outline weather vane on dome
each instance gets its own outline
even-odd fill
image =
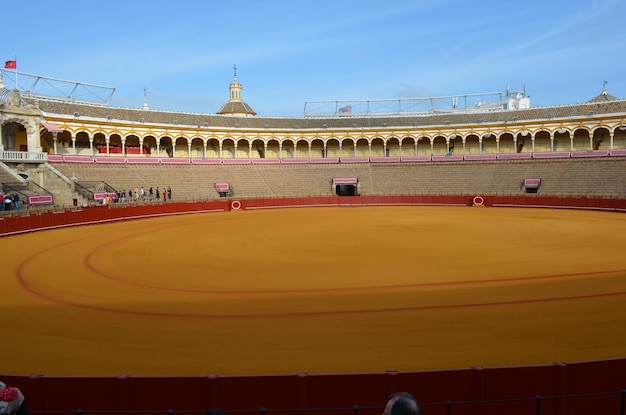
[[[236,63],[233,68],[234,68],[234,75],[236,78],[236,68],[237,70]]]

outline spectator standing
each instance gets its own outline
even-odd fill
[[[14,193],[13,197],[14,205],[15,210],[19,210],[19,199],[20,201],[19,195],[18,193]]]
[[[171,189],[168,185],[167,192],[169,201],[170,199],[171,201]]]
[[[12,210],[13,202],[13,200],[10,194],[5,194],[4,197],[4,209],[5,211],[9,211]]]

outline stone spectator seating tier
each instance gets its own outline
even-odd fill
[[[146,190],[150,187],[171,187],[173,200],[209,200],[217,198],[215,183],[229,183],[230,188],[235,190],[232,196],[238,198],[285,197],[294,196],[332,196],[332,178],[358,177],[361,195],[427,194],[446,195],[511,195],[524,193],[523,181],[527,178],[541,178],[540,194],[559,196],[597,196],[623,199],[626,186],[626,157],[605,158],[477,161],[413,163],[294,164],[220,164],[214,165],[184,164],[111,164],[89,163],[50,163],[67,177],[75,176],[79,181],[104,181],[118,190],[127,190],[143,186]]]

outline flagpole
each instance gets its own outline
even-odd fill
[[[16,63],[15,68],[15,77],[16,91],[17,89],[19,93],[18,76],[17,59],[16,54],[14,57]]]

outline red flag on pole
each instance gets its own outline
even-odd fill
[[[16,69],[17,67],[17,65],[16,60],[9,60],[5,62],[4,68],[7,69]]]

